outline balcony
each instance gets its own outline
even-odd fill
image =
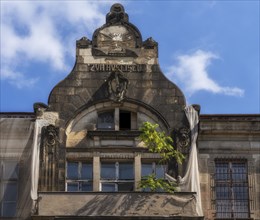
[[[203,219],[203,217],[199,217],[196,212],[196,204],[195,193],[173,193],[175,194],[163,193],[137,192],[110,192],[112,193],[104,192],[39,192],[38,214],[32,217],[36,220],[41,219],[96,219]]]

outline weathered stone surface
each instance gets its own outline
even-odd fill
[[[113,216],[145,216],[170,217],[172,216],[193,217],[197,216],[195,207],[196,201],[193,193],[177,193],[173,194],[163,193],[122,193],[103,193],[39,193],[40,200],[39,201],[39,207],[38,212],[39,216],[82,216],[91,216],[95,215],[100,216],[109,216],[113,219]]]
[[[158,112],[162,112],[165,120],[169,123],[170,127],[177,126],[181,127],[184,116],[183,107],[186,104],[184,95],[176,85],[168,80],[163,74],[160,69],[157,58],[158,54],[158,43],[150,38],[143,42],[141,34],[137,28],[126,19],[122,24],[121,19],[115,17],[107,20],[108,22],[94,32],[92,42],[85,38],[77,41],[77,57],[75,66],[69,76],[59,83],[52,91],[49,98],[49,110],[60,112],[60,117],[67,122],[76,113],[75,108],[82,108],[96,102],[109,100],[109,77],[114,70],[119,69],[121,75],[129,81],[125,95],[125,100],[135,100],[141,103],[148,104]],[[165,113],[173,110],[183,116],[177,118]],[[111,16],[117,16],[115,11],[111,7]],[[71,96],[76,94],[81,98],[72,99]],[[120,5],[119,10],[124,10]],[[72,103],[71,107],[67,102]],[[126,12],[122,12],[123,14],[125,16]]]

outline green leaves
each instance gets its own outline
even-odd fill
[[[150,152],[155,153],[159,153],[161,157],[163,159],[159,162],[164,163],[174,158],[175,158],[178,163],[182,163],[184,156],[178,151],[174,149],[173,145],[173,141],[171,137],[165,135],[165,132],[159,132],[155,129],[160,125],[156,124],[153,124],[149,122],[144,122],[140,129],[141,133],[142,132],[140,136],[139,135],[140,140],[144,142],[145,146],[149,149]]]
[[[152,192],[163,191],[170,192],[168,193],[172,193],[177,190],[176,189],[175,185],[172,184],[165,180],[166,179],[160,178],[156,178],[155,174],[153,174],[143,177],[146,179],[142,179],[139,183],[138,187],[144,190],[146,190],[146,189]]]
[[[149,122],[144,122],[140,129],[141,133],[142,132],[140,136],[139,135],[140,140],[144,142],[145,146],[147,147],[150,152],[160,154],[161,158],[160,162],[158,163],[165,164],[174,158],[178,163],[182,163],[184,156],[183,154],[174,148],[172,138],[169,136],[165,135],[165,132],[160,132],[155,129],[157,129],[159,125],[157,124],[153,124]],[[172,193],[176,190],[175,186],[164,179],[160,178],[156,178],[155,174],[152,174],[147,176],[146,175],[145,179],[142,179],[139,184],[139,188],[152,190],[150,191],[154,192],[160,190]]]

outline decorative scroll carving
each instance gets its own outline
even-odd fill
[[[115,71],[114,73],[113,71],[108,79],[108,88],[109,98],[114,101],[116,102],[120,102],[125,98],[125,94],[126,94],[129,82],[128,79],[123,76],[119,71]]]
[[[126,14],[124,8],[121,4],[117,3],[113,5],[112,6],[109,13],[106,16],[106,23],[110,23],[113,24],[121,21],[122,22],[128,22],[129,18],[127,12]]]
[[[59,144],[58,133],[58,128],[52,125],[50,125],[42,128],[42,139],[40,157],[40,177],[39,188],[40,190],[49,191],[54,191],[58,178],[58,148]]]

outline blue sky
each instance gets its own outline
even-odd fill
[[[260,50],[259,41],[260,2],[247,0],[234,1],[214,1],[210,0],[200,1],[79,1],[54,1],[1,0],[1,6],[1,100],[0,111],[21,112],[33,112],[33,103],[38,102],[47,103],[49,93],[57,83],[70,73],[75,61],[75,41],[85,35],[91,40],[93,31],[105,23],[105,16],[113,3],[118,2],[123,4],[131,22],[138,27],[142,34],[144,40],[152,36],[159,44],[159,58],[160,66],[165,75],[182,89],[189,104],[200,104],[202,114],[243,114],[260,113],[259,95],[260,91],[259,57]]]

